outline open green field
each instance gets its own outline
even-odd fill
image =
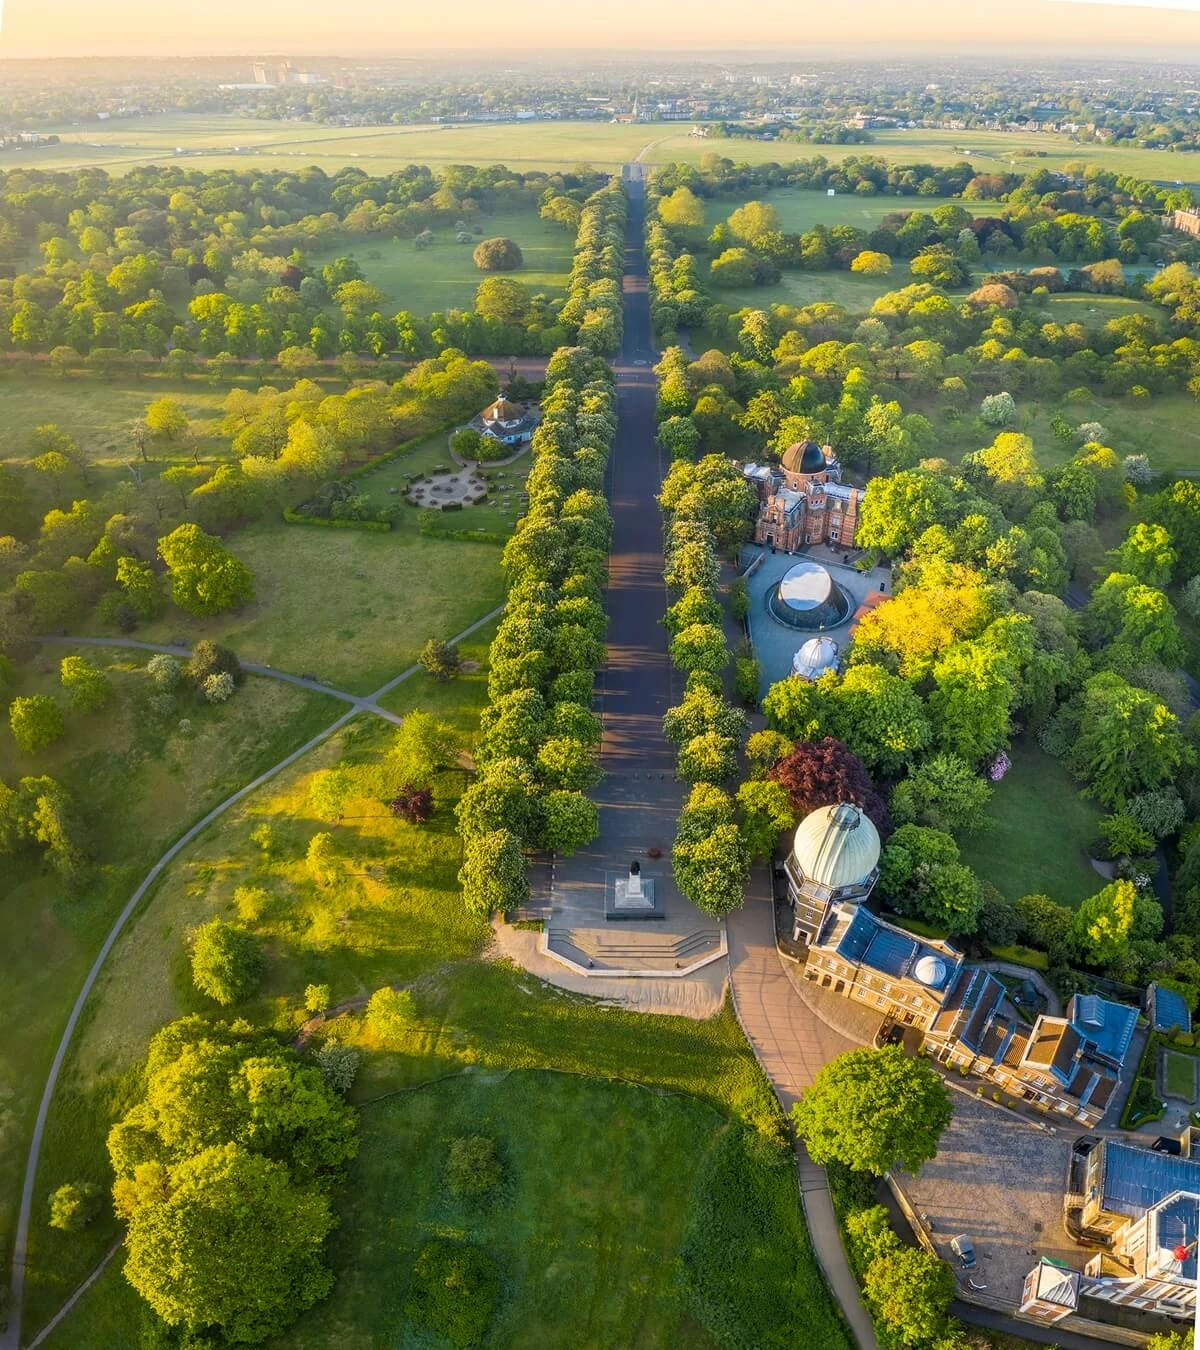
[[[388,296],[387,314],[402,309],[418,315],[472,308],[476,290],[485,276],[475,265],[472,256],[475,243],[485,238],[502,237],[512,238],[522,249],[525,264],[520,270],[502,274],[527,286],[535,294],[564,294],[572,261],[573,236],[559,225],[542,220],[534,209],[481,216],[474,222],[483,228],[469,244],[457,243],[453,229],[435,230],[436,243],[431,249],[417,250],[412,239],[345,237],[337,243],[308,255],[311,266],[319,267],[342,255],[356,258],[369,280]]]
[[[958,205],[976,215],[994,214],[996,203],[972,203],[949,197],[901,196],[886,195],[863,197],[850,193],[830,197],[825,190],[795,189],[732,197],[705,198],[706,225],[710,228],[728,217],[735,208],[750,200],[765,200],[778,211],[783,232],[802,233],[820,225],[830,227],[844,223],[869,232],[878,227],[887,216],[917,210],[927,213],[943,205]]]
[[[1195,1099],[1195,1060],[1189,1055],[1167,1050],[1164,1057],[1164,1067],[1165,1087],[1167,1094],[1190,1102]]]
[[[329,1029],[364,1055],[353,1097],[363,1109],[363,1147],[341,1198],[344,1219],[331,1250],[341,1280],[332,1298],[284,1338],[289,1346],[407,1344],[411,1335],[400,1314],[411,1253],[428,1232],[459,1232],[484,1242],[506,1263],[506,1296],[491,1344],[530,1345],[526,1328],[578,1324],[580,1345],[711,1343],[692,1317],[727,1316],[756,1344],[800,1342],[809,1333],[834,1350],[849,1346],[809,1247],[777,1105],[729,1008],[707,1022],[626,1013],[550,988],[504,964],[479,960],[488,926],[464,913],[458,898],[459,845],[452,812],[465,775],[450,769],[435,782],[435,814],[424,828],[395,820],[383,803],[393,786],[384,759],[392,728],[364,716],[233,809],[181,854],[119,942],[95,989],[51,1113],[34,1213],[43,1215],[47,1193],[68,1176],[106,1178],[103,1137],[127,1094],[149,1034],[168,1019],[205,1006],[190,984],[183,940],[188,926],[231,912],[237,885],[261,885],[271,898],[263,914],[248,922],[265,946],[268,973],[260,991],[230,1012],[291,1034],[304,1019],[302,995],[307,982],[329,982],[334,1001],[359,998],[386,981],[409,985],[418,1017],[403,1046],[382,1048],[357,1012],[342,1014]],[[27,1305],[30,1332],[46,1321],[110,1245],[117,1227],[106,1218],[71,1240],[35,1224]],[[445,1141],[466,1126],[498,1137],[512,1176],[495,1211],[455,1212],[439,1188]],[[115,1265],[82,1300],[51,1344],[96,1347],[132,1333],[134,1303]],[[426,702],[471,739],[487,688],[478,668],[444,686],[419,676],[396,689],[392,702],[403,711]],[[320,829],[333,832],[341,862],[336,881],[318,887],[302,861],[307,842]],[[340,820],[318,817],[310,797],[315,775],[336,765],[348,778]],[[707,1292],[707,1308],[680,1298],[680,1270]],[[486,631],[463,648],[473,662],[483,655]],[[266,850],[249,835],[264,823],[271,828]],[[572,1077],[514,1072],[553,1068]]]
[[[0,1014],[7,1030],[0,1046],[0,1252],[7,1256],[33,1117],[63,1023],[106,931],[148,868],[182,831],[219,801],[335,719],[342,707],[333,700],[271,680],[250,678],[228,703],[215,708],[181,692],[174,716],[156,716],[147,706],[152,691],[144,674],[145,653],[111,650],[79,650],[113,679],[114,697],[108,707],[87,716],[67,713],[67,732],[61,740],[34,755],[18,751],[5,722],[0,732],[0,779],[12,785],[22,776],[51,775],[69,790],[84,818],[88,851],[95,864],[84,890],[74,895],[31,853],[3,859],[0,889],[0,932],[4,933],[5,973],[0,985]],[[61,693],[57,668],[70,647],[45,647],[21,668],[15,694]],[[190,732],[178,726],[186,716]]]
[[[1106,884],[1088,862],[1087,850],[1096,833],[1101,810],[1080,796],[1078,787],[1060,762],[1043,753],[1034,743],[1017,742],[1011,751],[1012,769],[995,787],[983,831],[959,839],[962,860],[1013,901],[1029,893],[1045,894],[1060,904],[1076,907]]]
[[[230,644],[243,659],[273,666],[293,674],[311,674],[330,685],[356,693],[368,693],[411,664],[429,637],[449,638],[502,602],[501,550],[494,545],[421,537],[414,512],[405,514],[389,534],[286,524],[276,519],[255,523],[227,537],[226,544],[255,574],[256,600],[240,609],[209,619],[195,619],[172,607],[166,616],[138,629],[138,637],[160,643],[177,637],[190,645],[204,637]],[[458,513],[445,518],[455,525]]]
[[[637,158],[654,165],[678,160],[697,162],[710,152],[744,163],[783,162],[820,155],[831,161],[867,154],[902,163],[949,164],[967,158],[984,172],[1042,167],[1056,169],[1072,162],[1101,164],[1115,172],[1172,182],[1200,182],[1200,159],[1172,152],[1077,143],[1059,134],[917,130],[876,132],[870,145],[816,145],[691,136],[690,126],[588,122],[538,122],[477,125],[345,128],[214,115],[177,115],[128,119],[89,126],[56,128],[64,143],[4,154],[0,167],[69,168],[94,165],[119,174],[140,163],[179,162],[189,168],[293,168],[313,163],[332,172],[352,162],[372,174],[384,174],[410,163],[461,164],[504,163],[516,168],[565,168],[581,162],[610,169]]]

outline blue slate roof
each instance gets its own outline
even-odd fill
[[[929,955],[941,962],[948,976],[954,971],[954,958],[881,920],[864,907],[859,907],[840,939],[836,949],[839,955],[856,964],[861,964],[894,978],[911,976],[913,967],[921,955]]]
[[[900,932],[880,925],[871,939],[864,954],[863,961],[874,969],[895,978],[907,974],[920,945],[912,938]]]
[[[1131,1042],[1138,1015],[1136,1008],[1106,1000],[1096,995],[1074,995],[1068,1010],[1069,1020],[1079,1036],[1089,1042],[1093,1055],[1115,1067],[1120,1067]]]
[[[859,907],[837,945],[838,954],[855,963],[860,962],[875,932],[876,922],[869,910]]]
[[[1153,1011],[1153,1028],[1157,1031],[1167,1031],[1176,1026],[1184,1030],[1190,1030],[1191,1018],[1186,1001],[1178,992],[1155,983],[1150,986],[1151,996],[1150,1005]]]
[[[1200,1158],[1187,1158],[1136,1147],[1108,1138],[1104,1143],[1103,1174],[1101,1186],[1103,1208],[1138,1218],[1155,1204],[1179,1190],[1200,1193]]]
[[[1177,1196],[1159,1210],[1153,1221],[1158,1249],[1166,1254],[1172,1270],[1177,1269],[1184,1279],[1195,1280],[1197,1273],[1197,1254],[1195,1245],[1200,1229],[1200,1216],[1197,1211],[1197,1203],[1193,1196],[1184,1194]],[[1180,1246],[1188,1248],[1188,1254],[1180,1263],[1174,1259],[1173,1249]]]

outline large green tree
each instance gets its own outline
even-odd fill
[[[168,1168],[159,1163],[143,1163],[127,1184],[118,1183],[118,1209],[127,1220],[125,1276],[130,1283],[167,1325],[195,1333],[217,1332],[229,1343],[257,1344],[284,1331],[298,1315],[327,1295],[334,1280],[323,1259],[323,1245],[335,1222],[328,1199],[319,1190],[294,1184],[284,1166],[231,1143],[211,1147]]]
[[[181,608],[198,617],[212,616],[249,601],[254,595],[254,574],[218,541],[194,523],[186,523],[158,540],[158,553],[170,573],[172,599]]]
[[[813,1160],[820,1164],[839,1162],[854,1170],[881,1176],[898,1166],[913,1173],[936,1155],[938,1142],[953,1115],[949,1094],[937,1073],[924,1061],[910,1058],[899,1045],[876,1049],[854,1049],[843,1054],[826,1064],[792,1110],[792,1119]]]

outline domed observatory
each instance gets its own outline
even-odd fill
[[[793,939],[810,945],[819,935],[832,907],[841,902],[860,903],[868,897],[878,876],[880,841],[875,825],[855,804],[839,803],[814,810],[798,826],[785,868],[788,879],[789,900],[795,913]]]
[[[826,672],[836,670],[839,662],[839,649],[837,643],[827,636],[821,636],[810,639],[802,645],[794,655],[792,661],[792,673],[808,681],[814,681]]]
[[[786,626],[801,630],[818,631],[839,626],[845,622],[851,611],[850,599],[825,568],[810,560],[803,560],[789,569],[768,595],[767,607],[772,617]]]

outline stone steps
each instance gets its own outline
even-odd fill
[[[640,926],[638,940],[632,941],[624,934],[610,938],[606,934],[598,935],[594,929],[576,929],[551,926],[547,930],[547,942],[552,946],[557,942],[567,944],[592,959],[610,962],[617,960],[677,960],[687,957],[696,957],[708,950],[716,950],[720,944],[720,933],[716,928],[695,930],[685,934],[653,933]]]

